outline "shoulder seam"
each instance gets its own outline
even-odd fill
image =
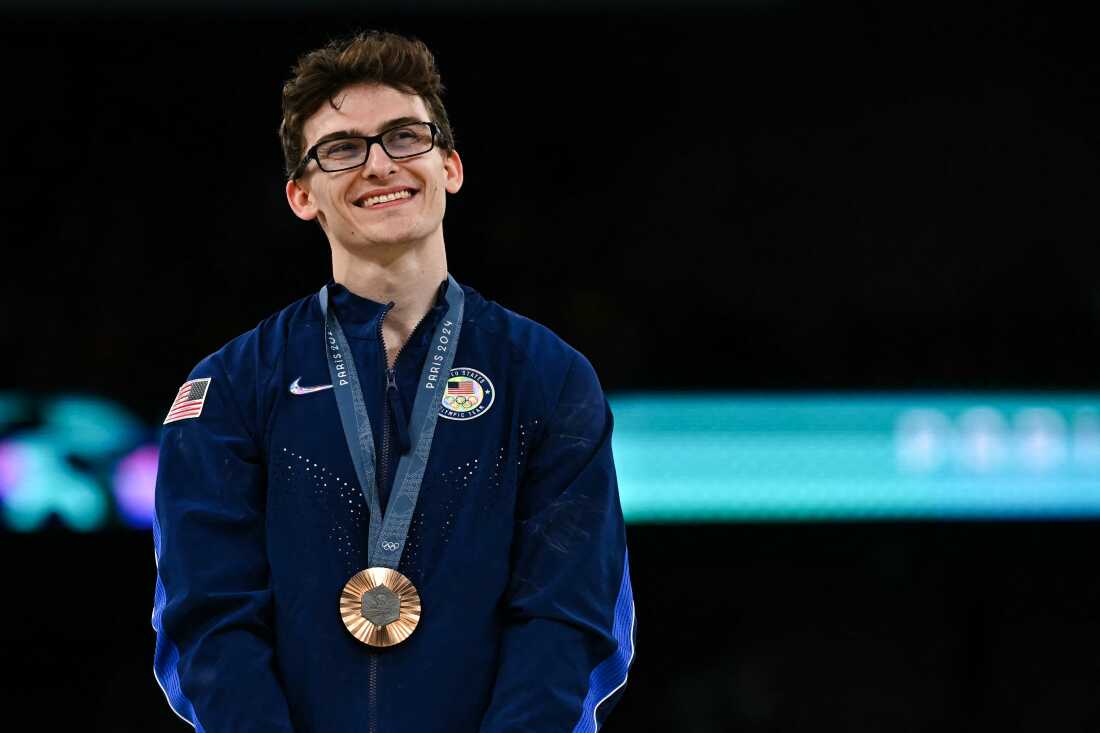
[[[290,344],[290,328],[288,324],[288,332],[283,340],[282,348],[270,366],[270,371],[261,388],[259,381],[257,381],[257,389],[261,391],[257,395],[257,408],[263,410],[265,392],[270,394],[271,384],[280,370],[279,366],[285,362],[286,354]],[[268,412],[263,431],[263,445],[259,446],[262,450],[270,443],[270,436],[274,423],[273,416],[283,397],[282,391],[276,388],[274,393],[275,397]]]
[[[563,392],[576,366],[579,352],[561,339],[556,333],[541,324],[533,321],[536,325],[546,329],[555,338],[560,342],[569,356],[569,364],[558,385],[556,394],[552,396],[547,392],[543,380],[539,379],[534,380],[543,404],[541,419],[537,429],[531,437],[531,444],[535,445],[542,440],[560,401]],[[533,363],[532,356],[509,337],[508,344],[512,352],[519,355],[525,363]]]
[[[225,367],[221,351],[218,351],[210,356],[211,363],[215,363],[225,380],[228,388],[226,392],[226,402],[232,405],[235,414],[238,421],[244,428],[255,447],[259,447],[256,440],[256,434],[252,427],[246,419],[234,394],[235,390],[231,387],[233,383],[228,371]]]
[[[523,349],[509,336],[505,339],[512,354],[517,355],[526,364],[532,363],[532,359],[529,353]],[[496,337],[500,337],[502,335],[497,331],[487,328],[477,320],[463,321],[484,332]],[[541,380],[535,380],[536,386],[539,392],[540,397],[546,410],[550,410],[550,402],[542,384]]]
[[[259,455],[264,455],[266,443],[271,429],[271,420],[263,420],[265,408],[265,397],[278,371],[278,366],[284,362],[289,345],[290,326],[294,318],[287,318],[287,332],[278,352],[270,362],[264,361],[261,341],[279,329],[280,320],[304,300],[307,311],[309,296],[304,296],[285,308],[263,319],[252,328],[229,342],[210,356],[211,360],[215,359],[228,384],[233,385],[225,365],[224,352],[229,345],[239,340],[252,341],[251,347],[243,355],[256,371],[255,390],[255,413],[248,422],[231,388],[228,400],[234,405],[234,411],[248,433]],[[273,403],[267,417],[275,410]]]
[[[290,317],[286,319],[286,334],[280,334],[282,342],[280,350],[268,366],[269,372],[262,382],[257,379],[257,410],[263,410],[265,394],[270,393],[272,383],[279,372],[280,365],[284,363],[290,346],[294,325],[297,319]],[[262,450],[269,443],[273,422],[271,418],[284,396],[282,390],[276,388],[273,394],[275,395],[262,430],[264,444],[259,446]],[[300,303],[303,307],[300,322],[307,325],[313,322],[310,316],[312,300],[317,295],[313,293],[300,299],[283,311],[284,313]],[[258,336],[264,323],[271,323],[270,329],[275,330],[280,320],[280,314],[276,314],[257,325],[256,329]]]
[[[550,422],[550,413],[557,410],[557,407],[561,400],[561,396],[570,379],[577,362],[578,352],[571,349],[572,353],[568,369],[565,372],[564,376],[559,385],[557,394],[551,406],[548,406],[548,415],[537,437],[542,438],[542,432]]]

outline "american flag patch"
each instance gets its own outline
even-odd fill
[[[474,389],[474,384],[473,380],[468,379],[464,380],[451,380],[447,382],[446,394],[451,395],[471,395],[475,394]]]
[[[212,379],[208,378],[186,381],[178,392],[163,424],[167,424],[179,420],[199,417]]]

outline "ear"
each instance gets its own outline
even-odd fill
[[[289,205],[295,215],[304,220],[311,220],[317,218],[318,212],[309,191],[297,180],[289,180],[286,185],[286,194]]]
[[[453,194],[458,192],[462,185],[463,179],[463,168],[461,159],[457,151],[451,151],[443,160],[446,178],[445,187],[447,192]]]

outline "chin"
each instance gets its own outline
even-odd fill
[[[355,248],[368,250],[376,248],[382,248],[408,246],[423,239],[427,235],[414,231],[405,230],[382,233],[374,232],[357,232],[352,243]]]

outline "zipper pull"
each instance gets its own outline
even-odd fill
[[[395,369],[387,369],[387,399],[401,454],[407,453],[411,447],[411,441],[408,430],[407,419],[403,401],[397,387]]]

